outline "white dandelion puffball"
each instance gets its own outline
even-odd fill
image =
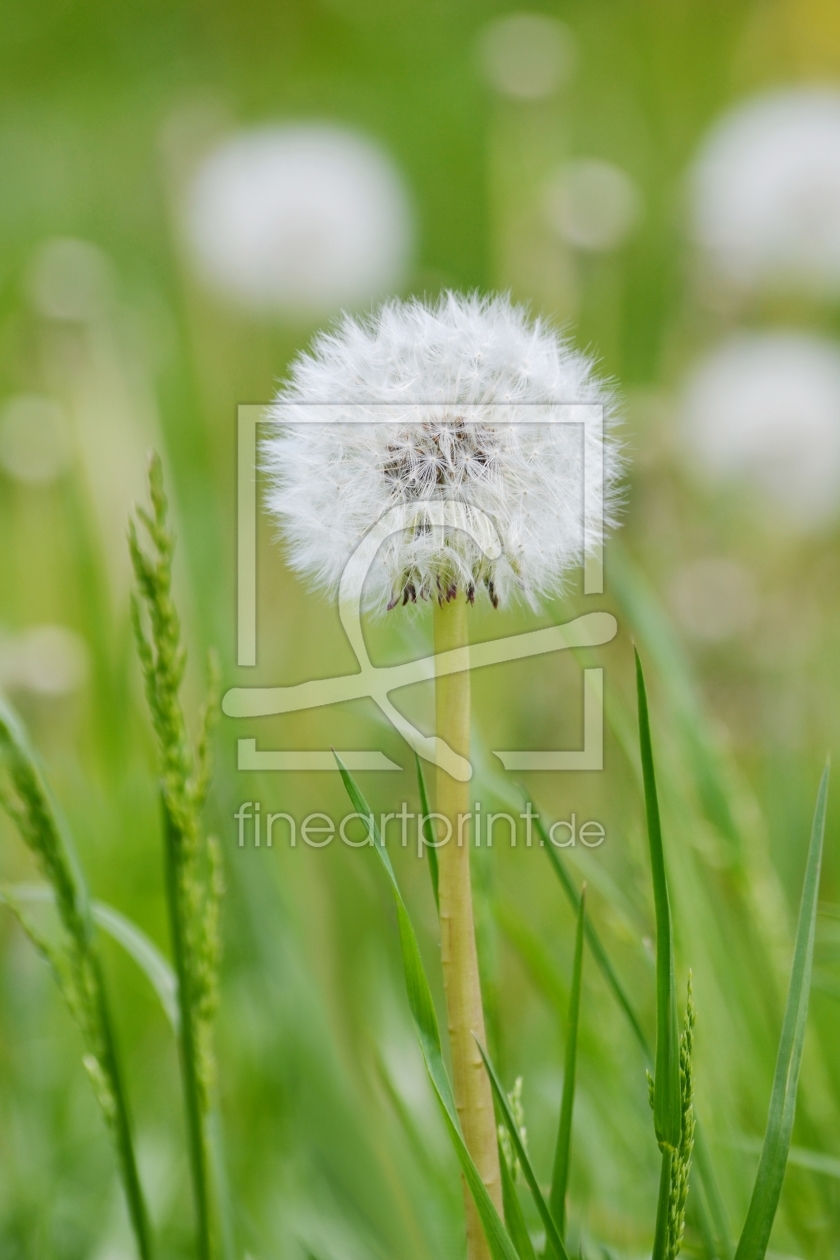
[[[318,123],[265,127],[239,133],[224,142],[204,160],[193,179],[185,204],[186,237],[197,267],[210,285],[248,309],[263,313],[318,315],[363,303],[399,285],[404,278],[412,243],[411,211],[402,179],[389,157],[372,140],[347,129]]]
[[[405,525],[384,539],[359,598],[367,608],[380,609],[425,598],[448,600],[461,591],[471,602],[482,588],[494,604],[519,593],[533,604],[559,590],[566,574],[599,544],[605,526],[613,523],[621,458],[611,433],[615,400],[594,374],[592,361],[507,298],[446,293],[433,304],[390,301],[368,319],[345,316],[333,331],[318,334],[311,353],[300,354],[272,409],[273,429],[262,450],[270,481],[267,504],[284,537],[292,567],[317,586],[335,595],[348,560],[370,528],[398,508]],[[464,506],[461,527],[432,506],[443,502]],[[561,404],[591,404],[577,411]]]
[[[712,131],[695,164],[691,179],[693,230],[695,238],[714,260],[717,271],[742,288],[772,283],[830,293],[840,291],[840,92],[831,89],[801,88],[777,92],[748,101],[725,116]]]
[[[840,350],[833,342],[804,333],[780,331],[760,334],[738,334],[712,352],[696,369],[687,383],[681,407],[684,433],[692,459],[713,479],[752,484],[776,518],[808,528],[819,527],[836,516],[840,507]]]

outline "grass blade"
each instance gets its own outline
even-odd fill
[[[729,1239],[729,1224],[718,1182],[699,1120],[694,1118],[694,1143],[695,1165],[703,1195],[694,1198],[694,1211],[699,1215],[701,1229],[712,1243],[712,1255],[723,1260],[730,1260],[732,1249]],[[654,1067],[654,1053],[628,994],[612,964],[592,919],[587,915],[584,930],[589,951],[625,1015],[647,1064],[650,1068]],[[534,826],[563,889],[577,914],[581,898],[559,853],[555,851],[541,820],[534,810]]]
[[[138,1172],[129,1107],[85,881],[73,849],[71,837],[61,821],[17,714],[0,698],[0,804],[10,816],[39,865],[52,890],[64,936],[62,949],[48,952],[66,1000],[81,1031],[86,1049],[85,1064],[113,1141],[137,1249],[143,1260],[150,1260],[153,1250],[148,1214]]]
[[[176,1030],[178,1019],[177,996],[177,981],[171,966],[149,937],[129,919],[107,904],[95,901],[90,905],[93,921],[119,943],[144,973],[157,994],[170,1025]],[[55,894],[48,884],[16,884],[0,888],[0,901],[23,902],[55,905]]]
[[[673,1150],[679,1146],[681,1131],[681,1115],[679,1069],[679,1044],[672,926],[652,750],[646,691],[640,657],[635,652],[636,666],[640,747],[653,884],[656,925],[656,970],[657,1018],[654,1083],[654,1123],[657,1139],[661,1147]]]
[[[501,1117],[510,1137],[512,1145],[546,1231],[547,1249],[548,1256],[553,1254],[558,1260],[570,1260],[554,1218],[545,1201],[505,1093],[494,1068],[483,1047],[479,1043],[479,1049],[491,1082],[493,1092]]]
[[[177,884],[179,864],[176,852],[181,843],[181,834],[162,791],[161,800],[166,858],[164,866],[170,927],[179,1001],[178,1044],[183,1083],[188,1149],[195,1201],[198,1236],[198,1253],[202,1260],[209,1260],[211,1252],[210,1199],[205,1119],[200,1088],[194,1012],[195,1005],[184,921],[180,911],[181,891]]]
[[[561,1237],[565,1237],[566,1198],[570,1163],[571,1137],[575,1087],[577,1047],[581,992],[585,917],[585,884],[579,900],[572,982],[568,1016],[562,1099],[549,1200],[549,1204]]]
[[[422,815],[423,819],[422,830],[427,852],[431,879],[436,908],[439,910],[439,881],[436,839],[430,816],[430,808],[425,778],[419,756],[415,752],[415,758]]]
[[[594,959],[628,1021],[645,1059],[652,1063],[652,1055],[649,1043],[632,1003],[609,958],[598,933],[590,918],[586,917],[584,928],[586,941]],[[545,851],[563,889],[577,915],[582,895],[577,891],[564,863],[550,839],[536,811],[533,816],[533,821]]]
[[[736,1253],[736,1260],[761,1260],[765,1257],[785,1175],[795,1112],[796,1098],[809,1002],[817,905],[824,834],[829,772],[828,764],[821,778],[813,821],[797,928],[791,976],[763,1147],[748,1213]]]
[[[694,1197],[693,1210],[699,1215],[703,1233],[713,1241],[712,1254],[722,1260],[731,1260],[733,1252],[725,1209],[715,1173],[702,1133],[699,1119],[695,1118],[695,1163],[703,1191],[702,1197]],[[585,922],[586,942],[595,961],[626,1017],[648,1067],[652,1069],[654,1064],[653,1052],[631,1000],[612,964],[591,917],[587,916]],[[534,811],[533,820],[540,839],[563,889],[576,912],[579,907],[581,894],[577,890],[563,860],[552,844],[538,814]]]
[[[413,927],[402,897],[391,862],[371,811],[360,790],[338,756],[334,753],[343,782],[355,811],[365,820],[372,845],[383,866],[390,881],[396,907],[403,965],[409,1004],[428,1074],[439,1103],[446,1128],[475,1203],[494,1260],[520,1260],[513,1244],[467,1149],[459,1123],[452,1090],[443,1061],[438,1024],[430,990]]]
[[[499,1155],[505,1222],[509,1233],[521,1260],[538,1260],[528,1232],[511,1171],[504,1151],[500,1144]]]

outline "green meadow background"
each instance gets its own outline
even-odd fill
[[[584,597],[577,582],[541,615],[475,610],[476,639],[562,621],[595,607],[615,611],[620,634],[586,661],[554,657],[476,673],[476,797],[487,811],[520,799],[492,749],[578,747],[582,728],[581,663],[604,667],[608,724],[604,772],[526,776],[542,818],[602,822],[604,846],[565,851],[575,881],[588,880],[591,916],[653,1036],[653,912],[636,745],[632,641],[647,666],[682,994],[691,967],[697,1007],[696,1102],[736,1238],[747,1208],[769,1099],[813,801],[823,761],[838,732],[840,565],[836,527],[802,536],[735,487],[711,489],[696,479],[679,449],[674,401],[688,365],[735,327],[840,331],[840,304],[799,296],[713,301],[686,231],[686,171],[710,125],[731,102],[770,86],[838,80],[840,23],[831,0],[600,0],[533,7],[566,23],[578,48],[575,76],[551,98],[519,102],[491,92],[475,52],[483,25],[518,5],[360,0],[224,4],[6,0],[0,13],[0,401],[26,392],[54,398],[72,419],[76,452],[62,478],[40,488],[0,473],[0,650],[32,626],[69,627],[84,643],[84,667],[73,690],[7,681],[74,832],[92,892],[130,916],[168,953],[153,744],[130,638],[125,524],[132,501],[143,498],[146,449],[162,450],[178,538],[177,589],[190,651],[187,703],[197,711],[209,646],[219,650],[225,686],[292,682],[355,668],[335,611],[290,574],[264,520],[259,533],[259,667],[236,669],[236,404],[266,401],[317,323],[249,316],[206,289],[187,258],[177,213],[189,159],[206,131],[300,118],[346,123],[378,140],[402,172],[413,204],[417,240],[404,294],[503,287],[567,328],[621,390],[629,468],[624,526],[607,548],[605,595]],[[218,1049],[222,1123],[238,1256],[262,1260],[441,1260],[463,1254],[459,1175],[412,1037],[390,893],[368,849],[290,847],[279,823],[273,848],[238,847],[234,811],[246,799],[295,816],[349,811],[338,775],[238,772],[235,741],[255,737],[261,749],[381,747],[403,772],[358,776],[376,809],[418,808],[411,755],[367,701],[284,719],[222,720],[207,822],[222,842],[227,890]],[[122,1260],[134,1254],[111,1148],[81,1063],[81,1041],[43,964],[8,913],[0,909],[0,1257],[4,1260]],[[547,1180],[556,1125],[574,934],[572,912],[541,850],[507,844],[502,826],[493,849],[475,853],[480,952],[493,1053],[508,1088],[521,1076],[530,1151]],[[585,962],[569,1227],[588,1257],[642,1258],[651,1247],[659,1165],[641,1053],[591,957]],[[771,1247],[775,1257],[840,1258],[840,877],[837,804],[830,805],[811,1011],[792,1154]],[[146,1183],[162,1257],[191,1255],[191,1205],[175,1046],[146,977],[109,941],[104,948]],[[616,163],[636,181],[643,209],[638,226],[618,250],[587,255],[557,246],[532,209],[548,170],[575,155]],[[37,251],[55,236],[93,242],[109,265],[108,296],[86,320],[50,319],[32,298]],[[749,626],[712,640],[698,638],[674,594],[685,566],[710,556],[734,561],[751,574],[758,604]],[[390,843],[438,998],[437,935],[427,862],[399,845]],[[430,614],[396,611],[369,629],[370,654],[380,664],[429,650]],[[26,882],[36,874],[13,828],[0,819],[0,879]],[[431,690],[419,686],[398,699],[420,724],[431,720]],[[689,1200],[688,1254],[703,1255]]]

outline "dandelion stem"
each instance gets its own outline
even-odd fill
[[[467,1148],[498,1211],[502,1210],[501,1180],[491,1088],[478,1047],[486,1042],[475,936],[470,875],[469,789],[466,782],[458,782],[438,766],[436,777],[436,807],[451,828],[448,840],[438,851],[441,950],[456,1106]],[[458,754],[468,759],[470,743],[470,682],[468,670],[436,679],[436,734]],[[434,628],[436,654],[468,644],[467,600],[457,599],[435,605]],[[468,1260],[489,1260],[490,1253],[470,1192],[465,1188],[467,1224]],[[448,830],[444,824],[441,841]]]
[[[185,929],[182,920],[182,900],[179,894],[179,862],[177,851],[180,840],[176,825],[163,796],[162,803],[165,837],[165,859],[166,887],[173,955],[178,984],[178,1042],[183,1078],[184,1105],[197,1228],[197,1253],[200,1260],[210,1260],[211,1249],[206,1149],[203,1115],[197,1069],[197,1050],[193,1033],[193,1006],[190,971],[186,954]]]

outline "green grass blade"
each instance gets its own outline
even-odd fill
[[[671,1188],[671,1171],[674,1155],[670,1149],[664,1148],[662,1152],[659,1189],[657,1207],[654,1243],[652,1251],[652,1260],[673,1260],[669,1254],[669,1233],[668,1229]]]
[[[582,975],[585,917],[585,884],[579,902],[572,981],[567,1028],[562,1099],[549,1199],[549,1205],[561,1236],[565,1238],[566,1214],[566,1199],[570,1161],[572,1122],[576,1076],[576,1066]]]
[[[428,1074],[439,1103],[446,1128],[473,1198],[494,1260],[521,1260],[494,1205],[466,1146],[457,1115],[454,1098],[443,1060],[438,1023],[430,990],[413,927],[402,897],[391,862],[371,811],[360,790],[340,759],[336,756],[339,771],[354,809],[366,822],[372,845],[389,877],[396,907],[404,973],[409,1004]]]
[[[778,1052],[764,1143],[746,1220],[736,1253],[736,1260],[764,1260],[783,1184],[794,1120],[796,1099],[808,1010],[828,786],[829,769],[826,765],[820,783],[813,822],[798,921],[789,990]]]
[[[505,1222],[509,1233],[521,1260],[538,1260],[528,1232],[521,1206],[511,1172],[504,1151],[500,1145],[499,1156]]]
[[[9,814],[52,888],[59,917],[66,937],[61,954],[72,977],[76,998],[70,1002],[71,1012],[82,1030],[90,1058],[96,1063],[101,1086],[93,1086],[114,1140],[119,1168],[137,1249],[142,1260],[151,1260],[153,1249],[149,1219],[137,1165],[129,1106],[91,913],[90,902],[81,868],[76,858],[69,830],[65,827],[18,717],[0,696],[0,766],[8,780],[0,782],[0,804]]]
[[[182,841],[177,823],[167,802],[165,794],[160,792],[166,859],[164,867],[170,930],[179,1004],[178,1043],[183,1083],[188,1152],[194,1193],[199,1260],[209,1260],[212,1253],[210,1213],[210,1194],[205,1119],[198,1076],[198,1064],[191,978],[187,957],[187,944],[183,919],[179,911],[178,864],[175,851]]]
[[[423,821],[422,826],[423,836],[425,840],[433,891],[436,907],[439,911],[439,881],[436,839],[430,816],[430,808],[425,778],[419,756],[415,752],[415,758],[419,791]]]
[[[733,1252],[725,1208],[699,1120],[695,1118],[695,1158],[697,1171],[704,1191],[704,1198],[694,1198],[694,1210],[701,1215],[704,1232],[714,1240],[714,1255],[722,1260],[731,1260]],[[653,1052],[631,1000],[612,964],[591,917],[587,915],[585,923],[586,942],[599,969],[625,1015],[646,1062],[651,1069],[655,1066]],[[538,815],[534,810],[534,824],[557,877],[571,904],[577,913],[581,897],[561,857],[553,847]]]
[[[590,918],[586,917],[584,929],[587,943],[595,961],[628,1021],[645,1059],[652,1065],[653,1059],[650,1045],[632,1003],[607,954],[600,937]],[[545,851],[561,885],[576,913],[579,909],[581,895],[576,889],[563,861],[553,845],[539,818],[535,813],[533,821]]]
[[[567,1252],[556,1223],[542,1193],[507,1098],[496,1072],[484,1048],[477,1042],[489,1077],[497,1106],[503,1122],[509,1134],[514,1150],[546,1231],[547,1254],[555,1256],[559,1260],[569,1260]]]
[[[124,949],[144,973],[157,994],[169,1023],[176,1030],[178,1021],[177,994],[177,980],[171,966],[149,937],[130,920],[112,907],[103,902],[92,902],[91,911],[94,922]],[[0,902],[7,893],[12,900],[34,904],[55,904],[55,896],[51,886],[44,884],[17,884],[0,888]]]
[[[730,1228],[726,1210],[699,1119],[695,1112],[694,1151],[694,1165],[698,1173],[700,1194],[694,1197],[693,1210],[698,1217],[701,1230],[710,1241],[711,1254],[723,1260],[732,1260],[733,1248],[730,1238]]]
[[[679,1071],[679,1044],[672,926],[652,750],[646,690],[640,658],[636,652],[636,668],[640,746],[653,883],[656,924],[656,971],[657,1019],[654,1084],[654,1123],[659,1144],[676,1150],[680,1142],[681,1122]]]

